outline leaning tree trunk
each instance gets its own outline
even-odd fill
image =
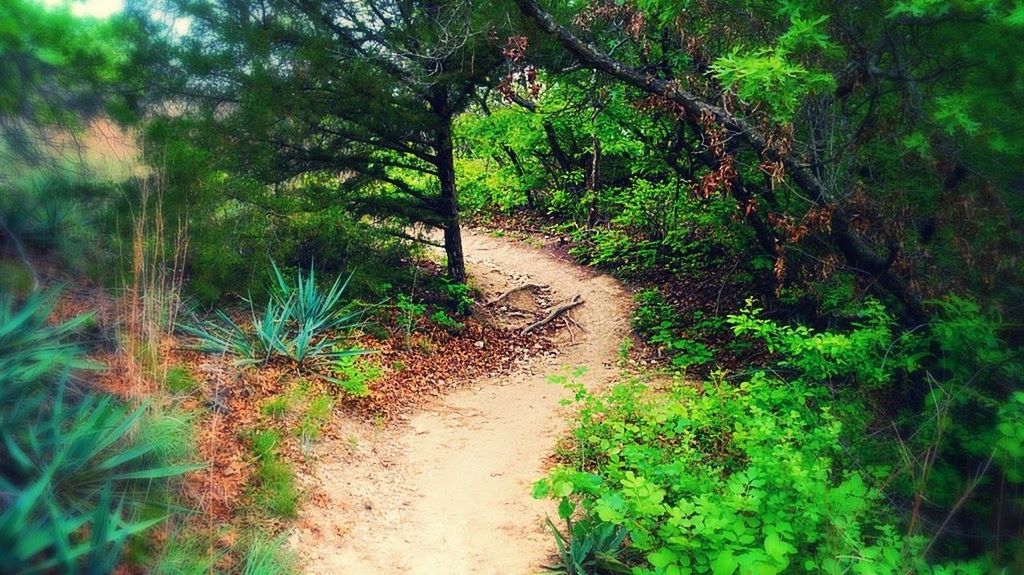
[[[452,123],[451,114],[442,107],[438,112],[440,120],[436,135],[437,168],[440,187],[439,211],[443,221],[444,237],[444,246],[447,258],[447,267],[449,279],[455,282],[466,283],[466,273],[459,220],[453,144],[451,131]]]

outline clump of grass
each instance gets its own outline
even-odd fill
[[[225,556],[223,552],[211,548],[209,543],[198,537],[180,532],[171,533],[158,556],[154,561],[151,573],[155,575],[204,575],[215,572],[215,566]]]
[[[306,442],[312,441],[318,438],[322,430],[330,421],[333,405],[329,396],[322,396],[315,399],[310,405],[308,409],[301,419],[297,432],[300,437]]]
[[[257,467],[255,475],[255,488],[252,494],[252,502],[255,508],[267,510],[273,516],[283,518],[292,518],[296,516],[299,494],[295,481],[294,469],[289,463],[280,458],[277,448],[281,440],[281,434],[275,430],[256,430],[251,436],[252,448],[257,460]]]
[[[288,412],[290,408],[290,403],[289,398],[285,395],[278,395],[265,402],[261,409],[261,413],[266,416],[276,419],[284,417]]]
[[[183,365],[172,365],[167,371],[164,380],[166,388],[169,392],[175,395],[190,395],[199,389],[199,383]]]
[[[295,558],[285,547],[282,538],[272,539],[261,536],[256,536],[250,545],[246,555],[241,575],[289,575],[297,572]]]

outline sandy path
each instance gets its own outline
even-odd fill
[[[552,539],[543,527],[543,517],[554,512],[548,503],[532,500],[529,486],[543,474],[543,464],[566,421],[558,402],[565,394],[561,388],[547,382],[546,376],[571,367],[586,366],[585,383],[599,384],[614,378],[617,349],[628,330],[629,296],[617,282],[519,242],[466,231],[463,243],[470,273],[489,298],[523,282],[549,284],[555,302],[581,294],[586,302],[572,314],[588,330],[571,345],[565,332],[559,355],[536,357],[513,374],[474,382],[443,398],[402,425],[387,429],[352,428],[347,438],[320,446],[316,475],[307,480],[319,495],[305,505],[292,539],[308,573],[454,575],[523,575],[536,572],[552,551]]]

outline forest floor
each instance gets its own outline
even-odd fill
[[[618,376],[617,357],[624,338],[629,337],[630,295],[617,281],[571,262],[539,241],[520,241],[466,229],[463,245],[472,283],[483,292],[485,302],[525,283],[545,285],[545,289],[519,291],[497,305],[481,308],[487,319],[504,328],[521,328],[543,314],[543,308],[581,295],[585,303],[570,312],[580,327],[560,321],[543,351],[519,362],[510,372],[467,382],[395,424],[349,420],[336,422],[345,429],[316,447],[316,465],[301,479],[310,494],[296,522],[291,541],[308,573],[376,574],[380,573],[522,575],[535,572],[550,559],[554,541],[544,525],[544,515],[556,515],[549,502],[532,500],[531,484],[541,477],[567,419],[560,401],[569,395],[565,389],[549,382],[548,377],[584,367],[586,372],[578,379],[589,387],[600,387]]]

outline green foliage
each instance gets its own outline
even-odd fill
[[[102,252],[107,243],[101,233],[110,217],[118,212],[119,206],[113,200],[117,190],[108,184],[91,183],[57,171],[35,174],[16,181],[0,183],[0,223],[3,227],[3,242],[8,241],[8,233],[26,249],[55,253],[67,268],[78,271],[87,271],[96,264],[109,262],[110,258]]]
[[[330,423],[331,418],[333,411],[333,403],[329,396],[321,396],[312,400],[301,419],[296,430],[297,435],[302,438],[306,443],[311,442],[319,438],[322,429]]]
[[[311,269],[308,276],[299,271],[294,287],[286,281],[275,264],[274,270],[277,281],[261,317],[257,315],[254,304],[250,300],[251,326],[245,328],[222,311],[215,312],[217,320],[196,325],[182,324],[181,329],[199,340],[198,349],[208,353],[228,353],[236,356],[241,364],[262,364],[276,357],[288,358],[298,366],[310,360],[323,359],[332,360],[367,352],[360,350],[343,348],[345,338],[337,335],[346,333],[357,325],[355,320],[361,313],[341,304],[340,299],[347,285],[338,278],[325,293],[315,282],[315,272]]]
[[[424,315],[426,311],[426,305],[422,303],[416,303],[408,296],[404,294],[399,294],[394,307],[398,311],[397,322],[404,335],[407,347],[408,346],[411,335],[417,328],[421,319]]]
[[[0,7],[0,116],[6,118],[0,140],[5,156],[38,162],[41,146],[56,129],[79,128],[85,118],[96,114],[113,94],[107,88],[122,78],[125,61],[123,38],[131,32],[121,21],[75,18],[67,7],[52,8],[39,3],[22,0],[9,0]]]
[[[0,491],[6,494],[0,505],[0,552],[5,558],[5,568],[17,573],[75,572],[109,572],[114,568],[128,539],[160,523],[164,516],[151,510],[160,500],[161,488],[168,479],[195,467],[172,460],[188,451],[174,446],[186,428],[178,421],[152,418],[146,405],[130,409],[110,396],[81,392],[68,382],[71,370],[89,366],[79,349],[68,338],[85,317],[56,325],[47,324],[55,296],[36,293],[17,308],[8,295],[0,301],[0,379],[4,384],[0,393]]]
[[[827,406],[827,395],[800,381],[785,383],[758,373],[736,387],[714,379],[700,389],[680,382],[663,392],[653,392],[637,381],[619,385],[605,395],[594,396],[574,385],[580,414],[573,430],[572,467],[558,466],[534,487],[535,496],[559,499],[565,517],[579,504],[586,519],[625,528],[631,549],[643,556],[632,572],[639,574],[708,572],[716,574],[834,572],[877,573],[932,572],[920,557],[923,540],[902,536],[883,495],[860,471],[844,468],[845,457],[840,442],[842,426]]]
[[[737,336],[750,335],[764,342],[769,352],[779,354],[779,365],[784,368],[795,370],[798,377],[808,382],[825,383],[855,382],[868,388],[878,388],[891,384],[898,373],[912,373],[917,371],[922,356],[920,338],[908,333],[897,338],[895,321],[877,300],[868,300],[861,303],[857,317],[853,318],[846,332],[818,332],[804,325],[786,326],[760,317],[762,310],[755,307],[752,299],[748,299],[746,306],[740,314],[729,316],[728,321]]]
[[[845,328],[819,332],[802,325],[790,326],[759,317],[762,312],[749,302],[743,312],[728,319],[738,335],[751,335],[762,341],[773,355],[775,373],[784,372],[802,385],[828,385],[836,395],[833,412],[842,419],[847,429],[844,439],[855,459],[872,469],[887,469],[889,490],[898,498],[927,499],[935,514],[957,515],[960,521],[986,529],[1004,513],[1018,513],[1018,503],[997,503],[1000,480],[978,480],[978,468],[1013,485],[1021,482],[1022,451],[1017,448],[1022,428],[1019,388],[1024,379],[1024,367],[1009,346],[998,337],[1003,325],[982,313],[976,303],[952,296],[934,303],[939,312],[926,329],[901,332],[879,303],[870,299],[850,308],[856,315],[845,318]],[[891,423],[872,421],[872,413],[884,412],[892,395],[907,389],[912,390]],[[961,557],[957,544],[944,540],[929,545],[943,547],[948,557]],[[896,432],[867,434],[869,426],[879,426]],[[1011,545],[1004,558],[1013,558],[1017,546]],[[929,454],[924,458],[907,460],[908,454]],[[966,493],[974,503],[962,505]]]
[[[634,300],[637,304],[633,311],[632,322],[633,329],[649,342],[670,355],[674,365],[685,368],[690,366],[706,364],[714,360],[714,354],[704,343],[688,339],[680,335],[683,331],[683,318],[664,298],[656,287],[636,292]]]
[[[460,315],[468,315],[475,304],[475,300],[473,296],[473,291],[466,283],[453,282],[446,279],[442,282],[441,291],[451,302],[452,311]]]
[[[211,553],[211,547],[209,543],[180,533],[175,533],[168,539],[151,569],[152,575],[208,575],[216,572],[215,567],[218,561],[222,559],[224,553],[215,551]]]
[[[272,418],[281,418],[290,410],[290,402],[288,397],[284,395],[280,395],[272,398],[261,407],[261,412],[262,414]]]
[[[347,393],[356,397],[365,397],[370,393],[369,385],[383,374],[383,370],[379,365],[368,358],[352,357],[347,357],[334,362],[333,367],[334,376],[328,379],[339,386]]]
[[[435,323],[451,333],[458,333],[465,327],[464,324],[451,317],[442,310],[439,310],[430,316]]]

